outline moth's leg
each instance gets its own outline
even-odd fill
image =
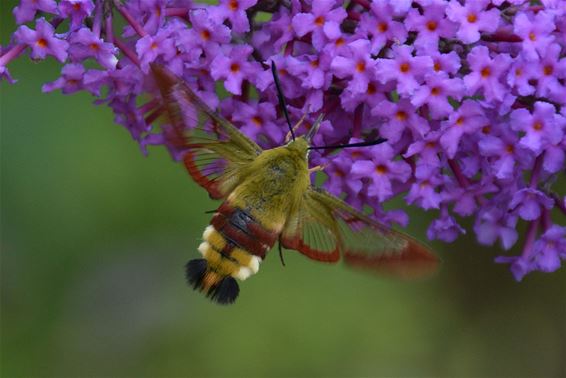
[[[309,173],[311,173],[324,170],[326,166],[327,165],[318,165],[316,166],[308,169]]]
[[[307,114],[305,113],[293,127],[292,126],[293,133],[300,127],[304,120]],[[286,135],[285,139],[285,143],[289,142],[290,141],[292,135],[290,130]]]
[[[285,267],[286,265],[283,257],[282,246],[281,237],[279,237],[278,246],[280,259],[283,266]]]

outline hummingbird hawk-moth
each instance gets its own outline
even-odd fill
[[[154,64],[152,71],[161,94],[168,118],[169,129],[164,131],[173,145],[182,150],[182,160],[188,172],[197,183],[208,191],[211,198],[223,201],[203,233],[203,240],[198,249],[203,258],[190,260],[186,266],[186,275],[189,284],[218,303],[227,304],[234,302],[240,292],[237,280],[244,280],[258,272],[261,263],[277,241],[281,247],[295,250],[314,260],[331,263],[342,259],[349,265],[400,277],[412,277],[425,275],[435,271],[439,260],[429,249],[411,237],[374,220],[322,189],[311,185],[308,163],[310,144],[322,121],[322,116],[318,117],[305,136],[293,137],[286,145],[265,150],[242,133],[226,119],[206,105],[189,87],[186,83],[163,66]]]

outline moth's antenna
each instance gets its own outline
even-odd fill
[[[282,92],[280,83],[276,67],[274,61],[272,61],[271,70],[272,68],[272,73],[274,80],[277,92],[279,103],[279,105],[283,112],[289,128],[293,140],[295,140],[295,136],[293,128],[291,124],[289,115],[287,110],[287,106]]]
[[[347,144],[332,145],[322,146],[312,146],[307,148],[310,149],[315,150],[320,149],[336,149],[340,148],[359,147],[371,146],[383,143],[387,141],[387,139],[382,138],[378,138],[378,139],[371,141],[362,142]]]

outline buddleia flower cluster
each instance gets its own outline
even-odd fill
[[[372,207],[375,219],[404,226],[410,221],[404,210],[383,210],[383,204],[396,197],[424,210],[434,210],[438,217],[428,226],[427,237],[451,243],[467,231],[458,222],[470,217],[478,243],[485,245],[499,243],[505,251],[518,244],[516,256],[499,256],[494,261],[507,264],[518,281],[531,271],[555,272],[566,257],[566,228],[558,223],[566,212],[566,199],[558,186],[564,186],[566,136],[566,0],[472,0],[222,0],[213,6],[186,0],[24,0],[12,11],[18,25],[9,44],[0,49],[0,76],[13,83],[8,63],[24,53],[35,61],[51,57],[61,62],[61,76],[42,86],[45,92],[59,90],[66,94],[84,90],[96,97],[95,103],[113,108],[116,123],[126,128],[145,154],[149,145],[169,145],[156,121],[164,111],[149,66],[158,62],[185,80],[210,107],[216,109],[264,148],[283,144],[287,129],[278,101],[270,65],[275,62],[292,120],[308,112],[311,123],[320,112],[326,115],[315,145],[328,145],[384,138],[388,141],[372,147],[311,153],[313,163],[325,166],[327,189],[358,208]],[[219,96],[221,86],[229,96]]]

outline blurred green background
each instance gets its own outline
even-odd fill
[[[444,260],[440,274],[425,282],[405,283],[381,279],[337,265],[333,266],[312,262],[294,252],[286,252],[287,267],[282,267],[275,252],[269,256],[258,275],[241,284],[241,295],[234,307],[219,307],[186,287],[183,275],[183,263],[196,256],[199,239],[211,216],[203,212],[218,207],[161,148],[153,148],[145,158],[124,128],[115,125],[109,108],[93,105],[90,95],[41,94],[40,86],[58,77],[59,65],[51,59],[36,65],[23,56],[9,67],[18,84],[11,86],[1,82],[1,376],[6,377],[52,376],[271,377],[332,377],[515,376],[550,377],[566,376],[566,268],[554,274],[533,273],[517,284],[505,266],[493,264],[493,257],[501,251],[478,246],[470,234],[452,245],[432,244]],[[2,45],[6,44],[14,26],[8,7],[4,1],[1,10]],[[420,213],[413,216],[409,231],[422,240],[429,218]]]

